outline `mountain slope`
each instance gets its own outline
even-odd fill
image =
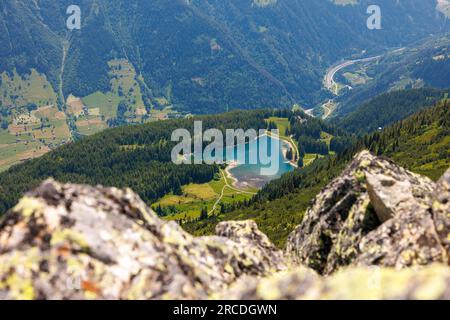
[[[228,1],[206,0],[143,1],[137,0],[72,0],[52,1],[5,0],[0,3],[0,172],[13,165],[40,156],[64,144],[112,127],[183,117],[192,114],[218,113],[233,109],[288,108],[298,104],[305,109],[313,108],[332,98],[332,94],[323,88],[323,76],[328,68],[342,59],[379,55],[396,47],[408,45],[420,39],[444,33],[450,29],[443,14],[436,10],[434,1],[381,0],[383,26],[382,30],[370,30],[366,27],[368,0],[358,1],[356,6],[328,0],[308,1],[281,0],[275,1],[232,0]],[[441,87],[447,80],[444,60],[432,64],[426,63],[416,76]],[[66,26],[68,5],[79,5],[81,12],[81,30],[69,31]],[[370,90],[343,103],[343,110],[387,89],[382,87],[380,92]],[[400,76],[412,76],[400,67]],[[389,67],[396,59],[386,59]]]
[[[417,112],[433,105],[444,97],[449,92],[436,89],[425,88],[421,89],[401,90],[383,94],[358,107],[355,111],[335,121],[337,125],[351,132],[358,133],[369,133],[406,118]]]
[[[359,63],[347,68],[339,76],[339,82],[351,86],[352,90],[348,90],[335,100],[340,104],[335,114],[338,118],[344,116],[351,112],[356,110],[360,105],[378,95],[394,91],[427,87],[446,89],[450,88],[450,34],[441,36],[433,37],[393,51],[375,60],[368,63]]]
[[[387,159],[376,157],[365,151],[358,154],[345,171],[316,197],[306,219],[291,235],[285,253],[276,248],[266,235],[259,231],[255,221],[232,221],[219,224],[212,237],[192,237],[175,223],[163,221],[131,190],[59,183],[49,179],[27,194],[0,222],[0,280],[0,296],[5,299],[67,300],[200,299],[274,300],[281,299],[449,299],[450,270],[448,266],[450,221],[447,216],[450,193],[450,170],[437,183],[408,171]]]
[[[120,58],[128,59],[143,77],[149,89],[148,99],[155,104],[155,98],[163,96],[179,109],[197,112],[215,112],[237,107],[244,108],[290,106],[296,102],[312,106],[320,96],[322,71],[341,57],[363,51],[380,51],[384,48],[403,45],[422,37],[445,30],[444,17],[438,14],[433,1],[419,2],[410,0],[393,3],[389,0],[382,0],[384,28],[374,33],[366,28],[366,9],[371,2],[363,0],[356,6],[337,6],[327,0],[313,1],[276,1],[269,5],[256,5],[252,0],[212,1],[201,0],[189,1],[154,1],[121,0],[75,1],[82,9],[82,30],[70,33],[65,29],[66,9],[73,1],[8,1],[2,2],[0,9],[0,24],[3,36],[0,71],[18,69],[23,73],[33,68],[47,75],[57,92],[62,69],[64,95],[86,96],[98,90],[105,91],[108,86],[108,61]],[[62,68],[63,48],[68,50]]]
[[[188,165],[176,166],[171,159],[171,152],[175,144],[171,140],[172,132],[177,129],[185,128],[193,132],[194,119],[179,119],[151,123],[138,126],[125,126],[108,130],[73,143],[65,145],[39,158],[15,166],[0,174],[0,212],[4,212],[14,204],[23,192],[50,177],[66,182],[88,183],[94,185],[101,184],[106,186],[131,187],[146,201],[151,202],[170,192],[178,193],[181,186],[191,183],[205,183],[211,181],[219,170],[216,166],[198,165]],[[236,111],[221,115],[201,117],[204,129],[215,128],[223,130],[227,128],[260,129],[266,128],[265,118],[268,111]]]
[[[262,229],[279,247],[284,245],[288,235],[303,219],[303,215],[311,200],[319,193],[321,189],[342,172],[345,167],[351,160],[356,152],[367,148],[376,154],[387,156],[414,172],[426,175],[436,180],[450,167],[450,134],[449,130],[450,112],[449,105],[450,101],[446,100],[407,119],[394,124],[381,131],[363,137],[345,152],[337,156],[331,156],[324,159],[317,160],[310,166],[285,175],[278,180],[271,182],[256,195],[251,202],[229,208],[229,212],[212,217],[205,221],[197,221],[183,225],[187,230],[195,234],[210,234],[218,222],[226,220],[254,219]]]
[[[192,135],[194,120],[203,120],[203,129],[216,128],[224,132],[228,129],[266,129],[274,124],[267,120],[272,117],[292,119],[296,122],[291,128],[294,137],[299,139],[303,157],[304,147],[307,152],[313,152],[319,146],[321,154],[325,155],[334,150],[323,141],[322,135],[327,131],[327,139],[333,136],[347,142],[347,134],[335,126],[310,117],[299,111],[293,112],[289,110],[264,110],[235,111],[217,115],[202,116],[186,119],[176,119],[132,126],[124,126],[107,130],[61,147],[39,158],[19,164],[0,174],[0,214],[10,208],[25,191],[37,185],[50,176],[63,182],[84,183],[93,185],[100,184],[107,186],[130,187],[138,193],[146,202],[152,203],[168,193],[181,194],[181,187],[193,183],[200,184],[210,182],[218,172],[218,166],[188,165],[178,166],[172,163],[171,152],[175,145],[170,138],[175,129],[187,128]],[[300,142],[301,138],[307,138],[306,142]]]

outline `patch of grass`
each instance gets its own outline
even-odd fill
[[[163,97],[158,97],[156,98],[155,99],[155,100],[160,107],[165,107],[170,105],[170,103],[167,98]]]
[[[191,197],[196,198],[203,200],[209,200],[214,199],[217,195],[217,194],[214,190],[209,183],[207,184],[191,184],[187,186],[186,186],[184,191],[186,195]]]
[[[133,111],[136,111],[137,108],[145,108],[143,100],[140,86],[137,80],[137,75],[136,71],[134,67],[128,60],[122,59],[115,60],[111,60],[108,64],[110,68],[111,86],[111,92],[122,100],[126,100],[128,104],[132,107]]]
[[[45,76],[38,73],[35,69],[31,69],[30,74],[21,76],[14,70],[10,76],[4,71],[0,76],[1,79],[0,84],[0,94],[3,106],[14,108],[26,106],[29,103],[33,103],[38,106],[51,105],[56,105],[57,101],[57,97],[55,92]]]
[[[305,155],[303,160],[304,162],[304,166],[308,166],[312,164],[317,158],[319,158],[323,157],[323,156],[316,154],[312,154],[308,153],[306,154]]]
[[[113,94],[109,93],[105,94],[98,91],[81,99],[85,105],[90,109],[100,109],[100,115],[102,115],[106,118],[113,118],[116,116],[119,102],[120,102],[120,98]]]
[[[3,170],[22,161],[34,158],[40,156],[53,149],[71,140],[71,133],[66,121],[66,116],[64,112],[58,110],[57,105],[46,105],[38,108],[30,112],[27,110],[20,110],[21,113],[14,114],[10,124],[8,130],[3,130],[0,134],[0,167]]]
[[[322,131],[321,134],[321,140],[327,144],[328,148],[330,148],[331,140],[333,139],[333,135],[327,133]]]
[[[168,194],[152,206],[155,210],[159,205],[162,208],[173,212],[164,218],[168,220],[177,220],[190,221],[199,218],[202,209],[207,207],[208,213],[212,211],[215,204],[223,192],[223,196],[219,203],[222,204],[229,205],[241,201],[247,200],[251,198],[251,194],[243,193],[225,186],[226,184],[225,179],[221,174],[220,178],[218,175],[214,180],[204,184],[190,184],[182,187],[182,195],[178,195]],[[218,203],[215,213],[219,213],[220,209],[220,205]],[[230,186],[232,181],[228,178],[226,178]]]
[[[294,228],[300,224],[311,199],[319,192],[322,186],[317,186],[312,188],[306,188],[295,192],[279,199],[268,202],[263,205],[256,203],[252,206],[229,213],[212,216],[206,220],[184,224],[183,228],[189,232],[197,236],[209,235],[214,234],[215,226],[221,221],[248,220],[248,219],[256,221],[261,231],[268,235],[273,242],[280,248],[284,248],[287,237]]]
[[[140,123],[147,114],[147,110],[143,100],[141,89],[138,80],[138,76],[134,67],[130,62],[124,59],[118,59],[107,62],[110,68],[109,76],[110,78],[110,91],[103,93],[98,91],[81,99],[88,108],[89,115],[101,118],[102,121],[96,129],[93,124],[87,125],[83,121],[81,127],[83,128],[78,128],[81,134],[88,135],[98,132],[106,128],[106,120],[117,117],[118,106],[121,101],[126,103],[128,110],[125,115],[129,123]],[[81,121],[87,120],[83,118]]]
[[[42,155],[49,151],[49,149],[41,144],[37,142],[20,142],[12,144],[0,147],[0,155],[1,153],[0,162],[0,172],[7,170],[9,167],[22,161],[31,159]]]
[[[346,78],[346,80],[350,82],[352,86],[356,87],[357,86],[366,84],[369,79],[370,81],[370,78],[362,72],[350,73],[352,72],[347,72],[342,75]]]
[[[290,123],[288,118],[270,117],[267,120],[266,118],[266,122],[271,122],[275,123],[278,129],[279,129],[279,133],[281,137],[286,137],[285,133],[287,128],[291,129],[290,128]]]
[[[11,135],[7,130],[0,130],[0,145],[7,144],[11,144],[16,142],[16,137],[15,135]]]
[[[94,116],[83,116],[85,117],[80,117],[76,122],[76,124],[78,132],[84,135],[91,135],[99,132],[107,128],[108,127],[105,121],[103,121],[100,117]]]
[[[402,145],[401,150],[396,150],[388,152],[387,156],[391,157],[395,161],[410,169],[410,170],[419,174],[425,175],[436,181],[441,177],[442,173],[448,169],[449,165],[448,159],[450,158],[450,135],[442,135],[442,129],[436,123],[425,128],[421,134],[411,139],[405,139],[401,136],[399,139]]]

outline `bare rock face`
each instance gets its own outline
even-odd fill
[[[383,161],[378,161],[365,172],[366,184],[371,203],[380,221],[384,222],[401,214],[413,212],[420,212],[428,210],[432,191],[435,189],[435,184],[428,178],[413,174],[404,169]]]
[[[296,262],[310,267],[322,274],[329,274],[344,266],[352,265],[369,266],[374,265],[401,268],[417,265],[426,265],[436,262],[448,263],[448,255],[445,249],[445,239],[448,235],[448,197],[443,190],[449,186],[442,181],[439,188],[429,179],[408,171],[383,158],[375,157],[365,150],[357,155],[345,171],[318,195],[306,213],[303,223],[295,229],[288,239],[287,253],[293,256]],[[439,233],[436,227],[435,223],[439,223]],[[432,201],[437,209],[432,209]]]
[[[217,296],[219,299],[247,300],[362,300],[450,300],[450,268],[444,265],[431,265],[425,267],[404,269],[399,271],[391,268],[351,268],[342,270],[328,277],[320,277],[309,269],[301,267],[266,278],[247,277],[239,279],[237,282]]]
[[[246,255],[250,257],[254,257],[254,261],[252,263],[252,268],[256,268],[259,264],[260,269],[257,273],[262,275],[267,274],[267,271],[283,270],[287,268],[284,263],[284,256],[283,252],[278,250],[265,234],[259,231],[257,224],[253,221],[249,220],[247,221],[229,221],[219,223],[216,228],[216,234],[221,237],[231,240],[246,250]]]
[[[279,299],[450,299],[450,206],[450,169],[437,183],[408,171],[383,158],[375,157],[368,152],[359,153],[346,170],[317,196],[308,210],[302,223],[289,237],[286,252],[279,251],[253,221],[231,221],[218,224],[215,236],[196,238],[185,232],[176,223],[163,221],[131,190],[64,184],[49,180],[25,196],[0,222],[0,299]]]
[[[49,180],[23,198],[19,203],[0,223],[0,299],[202,299],[223,288],[243,275],[263,276],[286,269],[283,256],[257,228],[253,222],[225,223],[217,227],[222,236],[195,238],[185,232],[175,223],[162,221],[130,190],[72,185],[63,185]]]
[[[436,190],[433,194],[432,205],[433,217],[437,232],[438,232],[441,242],[445,248],[450,264],[450,168],[438,182]]]

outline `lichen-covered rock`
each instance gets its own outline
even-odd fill
[[[217,224],[215,236],[193,238],[174,222],[163,221],[131,190],[64,184],[49,180],[25,196],[0,222],[0,299],[297,299],[450,299],[450,270],[448,263],[450,240],[449,200],[450,196],[450,169],[437,184],[399,167],[387,159],[375,157],[367,152],[359,153],[345,171],[318,195],[307,212],[303,223],[290,235],[286,252],[280,252],[252,221],[231,221]]]
[[[407,213],[404,213],[388,221],[362,239],[359,246],[360,253],[355,259],[354,263],[360,265],[374,265],[391,266],[399,268],[409,267],[415,265],[425,265],[435,262],[447,262],[445,250],[440,242],[431,216],[429,212],[424,210],[418,210]]]
[[[130,190],[62,184],[49,180],[23,198],[12,211],[5,216],[0,223],[0,299],[202,299],[225,287],[243,275],[263,276],[286,269],[282,253],[276,250],[258,230],[255,224],[250,222],[221,224],[218,229],[222,236],[195,238],[183,231],[176,223],[162,221]]]
[[[448,221],[448,208],[441,204],[448,200],[448,194],[443,196],[443,192],[437,190],[436,184],[429,179],[410,172],[398,166],[388,159],[373,156],[369,152],[365,151],[358,154],[344,172],[321,192],[307,211],[304,220],[289,237],[287,245],[287,253],[293,256],[296,262],[310,267],[322,274],[334,273],[340,267],[350,265],[376,265],[401,268],[416,265],[425,265],[435,262],[447,262],[448,260],[442,241]],[[447,213],[436,213],[446,222],[441,222],[443,230],[440,238],[437,232],[431,206],[434,192],[439,194],[440,199],[435,201],[435,205]]]
[[[439,181],[436,189],[433,194],[432,205],[433,216],[435,225],[441,241],[445,248],[450,264],[450,168]]]
[[[340,300],[352,300],[356,299],[371,300],[391,300],[395,299],[408,300],[450,300],[450,268],[445,265],[429,265],[431,266],[398,270],[391,268],[384,268],[372,267],[343,269],[328,277],[320,277],[309,269],[303,267],[285,272],[279,273],[271,277],[263,278],[249,277],[241,278],[229,288],[213,298],[237,300],[241,299],[252,300]]]
[[[258,265],[258,260],[260,267],[259,274],[266,274],[268,268],[273,269],[269,271],[286,269],[286,266],[284,262],[284,255],[282,251],[278,250],[265,234],[259,231],[257,224],[251,220],[245,221],[229,221],[219,223],[216,228],[216,235],[233,241],[247,250],[246,254],[247,256],[256,258],[252,264],[252,268],[256,268]],[[249,274],[254,272],[246,272]]]
[[[374,166],[366,175],[366,183],[370,200],[380,220],[386,222],[363,238],[359,246],[361,253],[355,260],[356,265],[381,265],[401,268],[416,265],[424,265],[434,262],[446,262],[447,256],[437,233],[430,207],[432,196],[436,186],[431,180],[408,172],[401,167],[392,166]]]
[[[289,300],[308,299],[308,295],[316,295],[317,286],[320,281],[320,276],[311,269],[300,266],[292,270],[281,272],[265,278],[246,276],[242,277],[228,288],[217,294],[211,296],[212,299],[230,300]]]
[[[427,210],[429,209],[431,194],[436,186],[430,179],[410,172],[400,167],[386,161],[378,160],[365,170],[365,182],[371,203],[380,221],[384,222],[401,214]]]

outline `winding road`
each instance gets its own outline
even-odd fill
[[[332,66],[327,72],[325,78],[324,83],[325,81],[325,87],[336,95],[338,95],[336,84],[334,80],[335,75],[340,71],[345,68],[349,66],[353,65],[357,63],[363,63],[370,62],[374,60],[376,60],[382,57],[382,54],[377,56],[367,58],[352,60],[347,60],[342,62],[337,65]]]
[[[385,55],[378,55],[376,56],[353,60],[346,60],[332,66],[327,72],[324,79],[324,84],[325,88],[332,92],[335,96],[339,96],[339,89],[338,85],[334,79],[337,73],[341,71],[341,70],[357,63],[365,63],[373,61],[379,59]],[[325,119],[329,118],[337,107],[337,105],[333,99],[329,99],[328,101],[322,104],[322,109],[324,110],[324,114],[322,118]],[[404,48],[393,50],[392,53],[398,52],[403,50]]]
[[[324,110],[324,114],[322,118],[325,119],[329,118],[336,108],[336,106],[335,102],[331,99],[330,100],[322,105],[322,107]]]

